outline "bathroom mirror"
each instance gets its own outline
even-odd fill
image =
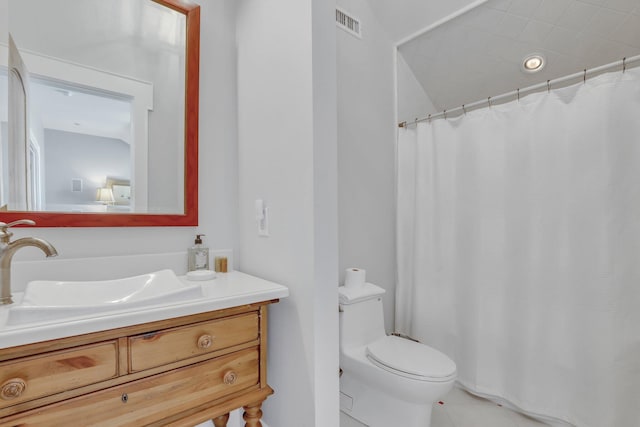
[[[0,190],[0,221],[7,222],[28,217],[43,227],[70,226],[164,226],[197,225],[198,153],[199,6],[187,0],[0,0],[0,75]],[[27,101],[17,100],[9,89],[23,86]],[[15,118],[21,101],[27,107],[24,123]],[[23,128],[24,136],[15,150],[16,129]],[[9,147],[22,156],[17,163]],[[25,182],[16,189],[10,188],[17,182]],[[19,164],[19,169],[11,171],[11,164]]]

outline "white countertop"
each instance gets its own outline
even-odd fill
[[[63,319],[59,321],[52,321],[19,325],[7,325],[8,314],[11,306],[0,306],[0,348],[6,348],[117,328],[217,310],[243,305],[287,297],[289,293],[288,289],[284,286],[237,271],[226,273],[216,273],[217,277],[213,280],[199,281],[189,281],[183,276],[179,279],[185,283],[198,284],[202,287],[203,298],[171,304],[151,306],[123,311],[114,311]],[[15,304],[19,304],[22,299],[23,293],[15,293],[14,298]]]

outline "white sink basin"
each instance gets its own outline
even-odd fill
[[[53,320],[70,317],[99,315],[105,312],[116,310],[127,310],[151,306],[171,304],[202,298],[201,285],[187,285],[178,279],[172,270],[162,270],[152,273],[123,279],[99,281],[33,281],[28,284],[21,302],[9,309],[7,325],[16,325]]]

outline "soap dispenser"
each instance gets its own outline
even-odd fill
[[[198,234],[196,237],[194,246],[190,247],[188,251],[188,271],[201,270],[205,270],[209,269],[209,248],[202,245],[202,241],[201,236],[204,236],[204,234]]]

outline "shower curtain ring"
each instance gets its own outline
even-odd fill
[[[489,96],[488,99],[488,106],[491,108],[492,107],[491,96]]]
[[[463,103],[462,108],[465,116],[467,113],[465,106],[465,103],[464,105]]]
[[[587,69],[584,69],[583,79],[583,83],[586,84],[587,73]]]
[[[623,60],[622,65],[623,63],[623,68],[622,70],[624,74],[626,70],[626,57],[624,57]]]
[[[445,110],[443,112],[444,118],[446,121],[447,117],[447,110]]]
[[[547,85],[548,93],[550,93],[551,88],[550,84],[550,80],[547,80]]]
[[[520,101],[520,88],[518,88],[517,91],[517,101]]]
[[[433,115],[429,114],[428,117],[428,123],[431,123],[431,116]]]

